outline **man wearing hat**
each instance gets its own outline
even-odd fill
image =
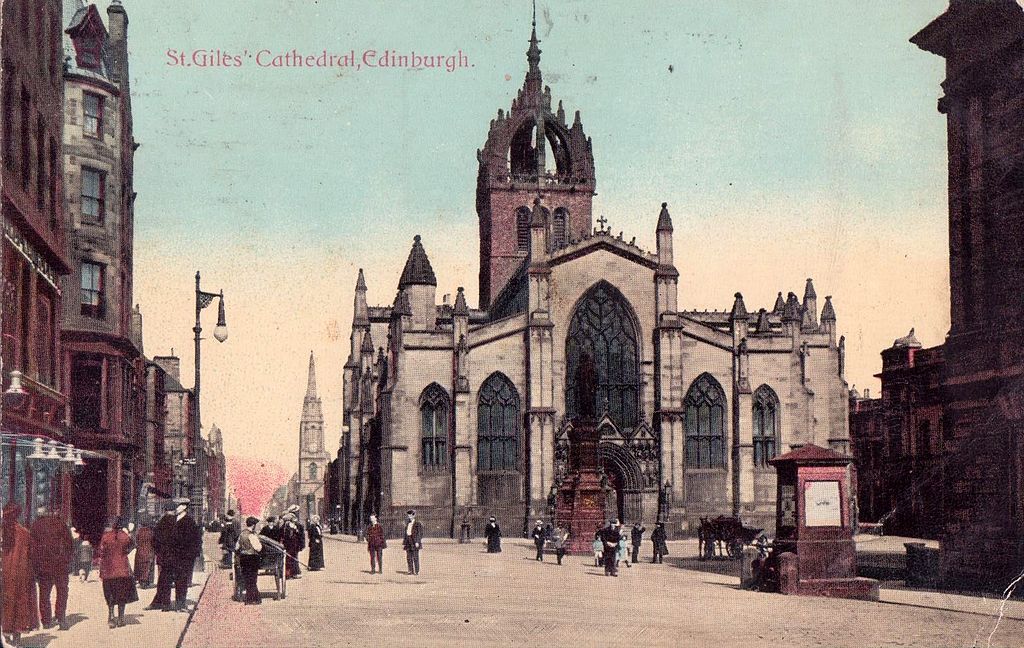
[[[543,552],[546,536],[542,520],[537,520],[534,528],[531,534],[533,540],[537,551],[535,560],[543,562]]]
[[[242,587],[245,593],[244,600],[245,604],[260,604],[261,600],[257,585],[257,576],[261,562],[260,553],[263,548],[255,529],[259,519],[251,516],[245,520],[246,527],[240,533],[237,542],[241,572]]]
[[[418,575],[420,567],[419,556],[419,552],[422,546],[423,528],[421,523],[416,518],[415,510],[407,510],[407,520],[403,540],[403,548],[406,550],[408,570],[409,575]]]
[[[609,521],[608,525],[598,533],[603,545],[603,554],[602,561],[604,565],[606,576],[617,576],[616,556],[621,538],[618,520],[614,519]]]
[[[169,543],[164,561],[168,565],[175,592],[174,609],[178,611],[186,610],[187,591],[191,581],[194,564],[202,549],[202,531],[188,512],[189,498],[179,498],[174,500],[175,506],[173,525],[170,532]],[[169,609],[165,604],[164,610]]]
[[[276,516],[270,516],[266,519],[266,523],[260,531],[260,535],[279,543],[281,542],[281,537],[282,527],[278,525],[278,520]]]
[[[298,504],[289,506],[286,513],[283,517],[284,522],[281,532],[281,541],[288,555],[286,562],[286,578],[299,578],[301,571],[297,556],[305,548],[305,535],[303,530],[297,523]]]
[[[176,506],[172,500],[165,503],[163,515],[153,529],[152,546],[156,564],[159,569],[157,580],[157,590],[153,600],[147,609],[169,609],[171,604],[170,594],[173,582],[173,569],[168,565],[167,556],[172,540],[172,535],[176,518],[175,513]]]
[[[236,520],[235,520],[235,510],[229,510],[225,516],[218,542],[222,550],[222,568],[230,568],[231,564],[231,556],[239,536],[240,530]]]

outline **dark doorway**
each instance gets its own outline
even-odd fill
[[[80,472],[74,476],[72,498],[73,523],[80,533],[94,545],[98,545],[108,513],[107,501],[108,479],[107,461],[103,459],[87,459]]]

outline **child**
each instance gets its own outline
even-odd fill
[[[78,559],[78,574],[82,582],[87,582],[92,567],[93,559],[93,548],[88,540],[83,539],[79,548]]]
[[[600,567],[603,553],[603,544],[599,536],[596,534],[592,546],[594,554],[595,567]]]
[[[616,567],[618,567],[618,563],[621,561],[625,563],[627,567],[632,567],[628,559],[627,540],[627,534],[623,533],[620,535],[620,539],[616,555]]]

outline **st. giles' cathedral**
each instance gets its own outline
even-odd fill
[[[596,179],[592,145],[577,110],[570,124],[560,101],[553,109],[550,88],[543,85],[535,20],[525,81],[508,112],[499,110],[477,155],[479,167],[476,198],[480,241],[479,308],[470,308],[460,286],[453,303],[436,303],[436,278],[425,250],[430,241],[415,235],[391,306],[369,306],[363,270],[356,281],[350,352],[344,371],[344,434],[339,463],[347,517],[353,527],[373,512],[390,528],[412,507],[430,535],[447,535],[467,520],[478,530],[487,516],[496,515],[508,534],[522,530],[537,517],[547,518],[549,496],[566,469],[570,427],[580,405],[573,378],[583,353],[590,353],[596,364],[601,457],[607,487],[608,515],[649,524],[662,515],[672,535],[691,532],[700,516],[739,515],[748,523],[771,527],[774,521],[776,483],[769,458],[809,442],[848,453],[848,391],[844,376],[844,345],[829,296],[820,304],[810,278],[801,297],[780,292],[773,306],[750,312],[738,292],[729,311],[681,310],[677,305],[678,273],[673,254],[673,225],[667,204],[650,209],[657,243],[653,254],[592,221]]]

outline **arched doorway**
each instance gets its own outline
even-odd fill
[[[621,522],[633,522],[642,520],[644,512],[643,501],[644,483],[639,463],[625,446],[606,441],[599,444],[599,455],[609,491],[606,494],[606,517],[615,517]]]

